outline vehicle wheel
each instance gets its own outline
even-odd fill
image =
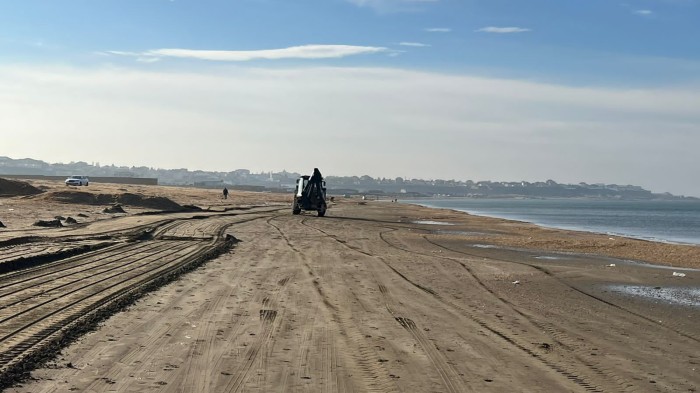
[[[293,204],[292,214],[297,215],[301,213],[301,209],[296,202],[294,203]]]
[[[89,184],[89,182],[87,182],[86,181],[85,186],[88,186]]]
[[[326,212],[326,206],[325,204],[321,206],[321,207],[318,211],[318,217],[324,217]]]

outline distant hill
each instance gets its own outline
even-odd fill
[[[596,184],[561,184],[551,180],[540,182],[509,182],[442,180],[405,179],[398,177],[393,179],[364,176],[325,176],[330,195],[373,195],[391,197],[430,197],[434,196],[483,198],[490,197],[563,198],[663,199],[698,199],[664,193],[658,194],[634,185]],[[184,185],[211,188],[220,188],[224,186],[252,187],[257,190],[268,191],[288,191],[293,189],[299,173],[283,171],[275,173],[269,172],[254,173],[246,169],[238,169],[227,172],[223,172],[180,169],[159,169],[150,167],[122,166],[93,164],[78,162],[51,164],[36,159],[14,159],[7,157],[0,157],[0,175],[48,175],[57,176],[84,175],[96,177],[124,177],[157,178],[160,185]]]

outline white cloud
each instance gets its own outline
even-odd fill
[[[699,86],[630,89],[595,87],[581,87],[464,75],[453,75],[385,68],[321,68],[267,69],[232,66],[201,67],[196,71],[164,71],[106,67],[94,69],[3,65],[0,71],[0,126],[4,154],[15,157],[31,157],[52,161],[81,161],[177,168],[228,170],[245,167],[254,170],[307,170],[318,166],[326,174],[368,174],[372,176],[510,180],[541,180],[550,178],[563,182],[594,182],[638,184],[655,190],[700,195],[700,185],[693,181],[700,163],[696,150],[700,143]],[[81,140],[81,152],[73,149],[74,140]],[[314,155],[298,155],[312,147]]]
[[[429,46],[431,45],[422,43],[416,42],[401,42],[398,44],[402,46],[415,47],[431,47]]]
[[[447,33],[452,31],[452,29],[450,28],[438,27],[432,27],[434,28],[429,28],[423,29],[427,32],[442,33]]]
[[[160,58],[158,57],[138,57],[137,56],[136,61],[143,63],[154,63],[160,61]]]
[[[646,9],[641,9],[639,10],[635,10],[634,13],[638,15],[646,16],[650,16],[653,15],[653,11]]]
[[[532,29],[517,27],[501,27],[489,26],[491,27],[486,27],[476,30],[476,32],[481,32],[501,34],[506,34],[517,33],[530,32]]]
[[[156,61],[161,58],[169,57],[206,60],[238,62],[255,60],[304,59],[320,59],[339,58],[356,55],[377,53],[389,50],[383,47],[340,45],[303,45],[279,49],[256,50],[242,51],[218,50],[168,49],[157,49],[140,52],[108,51],[102,53],[137,57],[142,61],[149,59],[155,59],[149,61]]]

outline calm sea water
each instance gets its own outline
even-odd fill
[[[555,199],[485,199],[454,198],[450,199],[432,199],[404,201],[430,207],[451,209],[463,211],[473,214],[529,222],[548,227],[604,233],[651,240],[681,243],[700,244],[700,201],[629,201],[607,200]]]

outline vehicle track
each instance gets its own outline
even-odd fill
[[[294,274],[289,275],[284,274],[269,278],[274,285],[267,290],[255,294],[251,300],[259,304],[258,314],[260,322],[253,344],[246,343],[246,352],[240,357],[243,361],[229,371],[222,373],[225,385],[229,391],[242,391],[255,375],[251,375],[251,370],[266,370],[267,364],[267,359],[271,346],[275,342],[271,339],[279,329],[284,320],[281,316],[285,314],[285,310],[281,308],[279,299],[287,289],[287,285],[294,276]],[[235,341],[245,327],[247,318],[250,314],[246,312],[243,318],[239,318],[223,337],[228,341]],[[212,357],[208,363],[204,366],[212,370],[221,370],[226,362],[225,353],[219,353],[219,355]],[[265,386],[266,374],[257,373],[259,386]],[[257,266],[257,259],[253,264],[247,267]],[[244,268],[241,264],[240,269]]]
[[[68,247],[64,246],[46,245],[43,244],[39,245],[27,245],[9,246],[0,248],[0,264],[14,259],[23,258],[48,252],[52,252],[61,251]]]
[[[0,249],[0,277],[6,273],[31,268],[36,266],[53,262],[106,247],[115,243],[111,241],[80,241],[69,244],[63,244],[49,243],[37,245],[33,245],[11,246],[18,248],[11,252],[5,253],[3,249]]]
[[[513,311],[525,319],[538,329],[548,334],[556,345],[569,351],[573,355],[568,362],[553,362],[557,367],[569,374],[580,378],[581,368],[587,369],[593,374],[583,379],[591,382],[600,378],[607,382],[606,386],[616,386],[617,391],[637,391],[641,388],[628,377],[624,377],[618,374],[612,369],[602,364],[597,356],[591,356],[591,352],[596,352],[595,346],[587,345],[579,339],[575,339],[553,323],[542,323],[535,318],[519,310],[517,306],[497,294],[485,285],[469,266],[460,260],[442,255],[432,255],[420,253],[394,244],[385,238],[384,234],[392,231],[388,231],[380,234],[387,245],[411,253],[427,257],[438,258],[459,264],[471,276],[478,286],[489,293]],[[522,262],[488,257],[488,259],[518,264],[532,267],[551,278],[555,279],[566,287],[574,290],[578,293],[582,292],[549,272],[545,273],[537,266]],[[456,251],[438,244],[432,241],[423,234],[422,238],[430,244],[447,251]],[[456,252],[470,257],[487,258],[482,255]],[[590,298],[591,294],[583,293]],[[633,316],[637,316],[637,313],[632,312]],[[602,301],[608,306],[608,301]]]
[[[243,361],[232,374],[232,378],[226,384],[225,392],[238,392],[243,391],[250,377],[250,372],[257,363],[257,369],[263,370],[267,370],[267,356],[271,344],[273,333],[279,329],[286,311],[279,303],[279,299],[286,290],[288,281],[294,276],[285,276],[273,280],[277,285],[259,300],[260,308],[258,312],[260,324],[254,340],[248,347]],[[264,385],[264,380],[259,382]],[[221,360],[219,359],[216,364]]]
[[[567,362],[550,358],[546,358],[533,347],[534,343],[522,342],[517,331],[518,327],[505,325],[510,329],[512,333],[507,333],[492,327],[493,325],[475,312],[444,298],[440,297],[440,301],[449,305],[467,315],[481,326],[514,345],[529,355],[536,358],[545,365],[592,392],[605,391],[599,386],[602,382],[617,385],[619,390],[626,391],[634,386],[627,381],[621,382],[619,376],[607,373],[598,366],[595,360],[584,357],[584,352],[574,350],[579,344],[563,332],[554,328],[552,324],[545,326],[535,319],[521,311],[517,306],[498,295],[484,284],[482,280],[467,265],[460,261],[449,257],[419,253],[412,250],[397,246],[386,239],[383,234],[391,231],[379,233],[383,241],[391,247],[409,253],[426,257],[437,258],[457,263],[464,269],[478,286],[503,305],[523,318],[532,325],[531,330],[545,332],[555,344],[572,352],[574,358]],[[592,375],[586,376],[581,369],[588,369]],[[596,384],[595,379],[604,378]]]
[[[558,365],[550,360],[546,360],[557,368],[565,371],[568,379],[571,375],[582,380],[593,380],[602,378],[609,383],[618,385],[618,389],[624,391],[635,388],[633,384],[619,376],[605,370],[598,364],[598,360],[588,354],[594,351],[586,347],[580,348],[582,344],[551,323],[544,323],[520,310],[517,306],[495,292],[485,284],[467,264],[457,259],[441,255],[435,255],[425,254],[397,246],[389,241],[384,236],[385,232],[380,234],[384,242],[391,247],[410,253],[427,257],[443,259],[457,264],[466,271],[476,285],[509,309],[507,311],[516,313],[530,323],[535,331],[542,331],[546,333],[555,345],[567,350],[574,357],[569,361],[564,363],[560,361]],[[587,377],[579,376],[582,368],[587,368],[594,375]],[[527,343],[520,343],[524,348],[528,348],[528,354],[542,356],[527,347]],[[515,333],[519,327],[515,326],[510,329]],[[462,306],[454,305],[452,305],[467,312]],[[512,334],[511,340],[517,334]],[[431,242],[423,236],[426,241]]]
[[[92,286],[100,284],[104,281],[122,275],[129,271],[134,271],[153,262],[153,260],[164,259],[168,260],[182,256],[181,251],[192,248],[191,244],[172,244],[166,243],[157,245],[151,249],[134,253],[127,258],[123,258],[114,264],[107,262],[84,271],[79,270],[62,276],[51,278],[40,277],[45,280],[16,290],[9,294],[1,296],[1,298],[11,295],[17,298],[0,307],[0,333],[4,330],[3,324],[13,318],[17,318],[37,308],[66,297],[72,293],[85,290]],[[33,305],[37,300],[42,302]],[[99,270],[100,266],[107,268]],[[81,285],[76,288],[70,289],[77,285]],[[190,253],[186,251],[185,256]],[[47,299],[48,296],[54,296]]]
[[[442,381],[446,391],[453,392],[463,391],[464,387],[453,368],[447,363],[444,357],[425,336],[412,319],[405,317],[405,313],[396,311],[402,308],[393,300],[387,287],[377,279],[378,275],[374,275],[374,280],[380,292],[384,296],[386,308],[399,324],[411,334],[425,352]],[[319,228],[307,224],[304,219],[302,224],[321,232],[332,238],[347,248],[364,255],[378,259],[392,271],[414,287],[432,296],[451,308],[456,309],[463,315],[467,316],[483,328],[503,339],[510,344],[514,345],[528,354],[537,358],[546,364],[549,362],[528,348],[513,341],[513,337],[502,333],[495,329],[473,313],[443,299],[433,290],[411,280],[395,268],[383,258],[352,246]],[[602,391],[584,381],[574,374],[550,364],[550,367],[570,380],[580,385],[589,391],[597,392]],[[392,227],[381,227],[391,232],[399,229]],[[406,251],[397,247],[392,244],[388,243],[391,247]],[[433,257],[432,256],[418,253],[413,253],[423,256]]]
[[[524,352],[528,355],[535,358],[546,366],[587,391],[600,392],[605,391],[576,372],[570,370],[566,365],[555,362],[530,349],[531,343],[521,343],[516,334],[508,334],[493,326],[474,312],[443,298],[433,290],[411,280],[395,268],[383,258],[352,246],[346,242],[323,230],[305,223],[306,217],[300,221],[304,225],[321,232],[348,248],[364,255],[378,259],[391,270],[408,283],[433,297],[442,303],[468,317],[480,326],[506,342]],[[441,354],[430,351],[431,347],[427,345],[427,353],[439,374],[443,379],[445,388],[449,391],[455,391],[454,377],[445,371],[450,369],[443,366]],[[413,335],[420,344],[424,347],[424,341],[417,334],[423,334],[415,329],[415,322],[408,318],[395,315],[396,320]],[[395,246],[383,237],[384,232],[380,232],[379,236],[383,242],[395,249],[423,256],[429,256]],[[390,232],[395,232],[398,228],[383,228]],[[381,290],[383,286],[378,283],[380,290],[383,294],[387,292]],[[390,307],[388,311],[394,315]]]
[[[386,286],[378,279],[379,275],[375,273],[372,277],[375,284],[379,289],[384,299],[386,309],[397,322],[409,332],[414,339],[421,347],[433,366],[442,383],[443,387],[447,392],[454,393],[464,391],[464,385],[454,368],[449,365],[444,357],[416,326],[412,320],[405,316],[406,313],[400,305],[393,298],[390,294]],[[408,279],[390,265],[380,256],[375,255],[354,247],[321,229],[308,224],[305,217],[301,221],[302,225],[322,233],[336,242],[351,250],[373,258],[379,259],[394,272],[406,280]],[[424,291],[434,294],[431,290],[411,282],[411,284]]]
[[[700,343],[700,339],[694,335],[684,331],[678,327],[671,325],[667,325],[659,321],[604,299],[581,289],[566,282],[544,267],[537,265],[524,262],[500,258],[494,258],[453,249],[444,245],[439,244],[425,237],[424,238],[430,243],[445,250],[468,256],[482,258],[486,258],[497,261],[521,265],[532,268],[554,279],[563,285],[578,293],[618,310],[625,312],[643,320],[648,323],[659,326],[687,339]]]
[[[84,234],[29,235],[16,237],[0,241],[0,249],[5,247],[50,242],[67,242],[105,240],[121,238],[127,240],[137,240],[145,233],[153,235],[157,234],[160,228],[167,228],[168,224],[176,226],[185,221],[199,217],[231,217],[270,213],[287,209],[279,206],[251,206],[247,207],[226,209],[225,211],[212,211],[204,210],[197,212],[192,211],[172,212],[153,212],[137,214],[135,216],[154,216],[167,215],[172,216],[149,222],[117,229],[103,229],[96,233]],[[70,228],[83,228],[97,225],[105,226],[109,220],[102,220],[84,224],[76,225]],[[39,231],[46,232],[43,228],[27,230],[23,232]],[[178,217],[178,215],[191,215],[188,217]]]
[[[215,223],[207,222],[208,217],[197,220],[201,225],[192,225],[189,219],[167,220],[158,225],[142,226],[140,230],[148,229],[151,235],[145,240],[121,244],[83,255],[0,276],[0,299],[4,299],[0,312],[0,389],[25,376],[27,371],[49,358],[63,345],[146,292],[155,288],[228,249],[236,242],[224,233],[232,225],[264,218],[266,212],[250,211],[242,221],[235,218],[242,214],[211,215]],[[156,238],[171,228],[184,237],[174,240],[161,240]],[[206,234],[200,239],[192,238],[191,234]],[[177,225],[184,225],[186,229],[177,231]],[[135,233],[131,229],[117,233]]]
[[[249,211],[242,213],[235,213],[219,214],[208,216],[195,216],[190,219],[169,219],[154,223],[137,226],[138,230],[133,229],[101,233],[94,236],[101,239],[106,237],[105,233],[117,234],[126,238],[134,237],[141,238],[131,241],[137,241],[168,238],[179,240],[204,240],[211,239],[213,235],[198,239],[189,232],[182,232],[182,236],[164,236],[168,231],[180,225],[191,226],[189,220],[205,219],[211,217],[212,220],[218,219],[216,228],[226,223],[233,217],[259,214],[281,209]],[[74,259],[66,259],[75,256],[72,252],[67,254],[51,255],[45,253],[28,258],[20,267],[3,272],[2,268],[3,264],[0,264],[0,283],[13,279],[21,275],[33,274],[38,269],[52,268],[56,266],[72,263]],[[109,240],[95,245],[85,250],[81,249],[78,254],[103,248],[114,244],[118,240]],[[240,224],[250,221],[250,219],[245,219],[231,224]],[[76,242],[86,242],[82,234]],[[61,242],[68,242],[71,238],[63,237]],[[122,243],[116,247],[128,247],[128,244]],[[92,253],[79,258],[92,258]],[[212,224],[207,223],[206,228],[212,228]],[[55,238],[48,241],[55,242]],[[210,233],[216,233],[215,229]],[[29,245],[30,248],[36,245]]]
[[[333,321],[336,330],[343,339],[342,345],[348,351],[354,367],[361,375],[365,387],[365,391],[381,393],[388,393],[400,391],[390,376],[373,347],[367,344],[365,337],[357,327],[348,311],[334,305],[331,301],[318,280],[312,280],[313,284],[317,292],[331,317],[329,320]],[[291,249],[298,253],[299,249],[293,245],[290,239],[279,226],[272,223],[273,217],[267,222],[278,231]],[[307,262],[303,261],[308,274],[313,277],[318,276]],[[315,229],[307,224],[309,228]],[[304,217],[301,221],[303,225]]]
[[[154,258],[136,269],[121,270],[78,287],[65,293],[58,294],[53,298],[39,302],[26,308],[20,307],[11,315],[0,319],[0,344],[5,348],[0,354],[0,364],[11,364],[40,341],[46,332],[54,332],[69,323],[92,310],[95,304],[101,305],[127,291],[135,289],[151,279],[153,275],[164,273],[173,268],[173,264],[178,260],[192,256],[197,252],[201,252],[204,248],[200,246],[184,254],[180,254],[181,249],[171,253],[175,258],[167,259],[168,255],[161,259]],[[41,299],[41,295],[32,299]]]
[[[244,387],[245,383],[249,377],[249,373],[257,359],[258,355],[270,339],[274,330],[279,325],[275,323],[277,318],[277,311],[273,310],[260,310],[260,326],[259,331],[254,342],[248,346],[244,360],[233,373],[233,377],[227,383],[223,391],[227,393],[236,392],[240,392]]]
[[[54,280],[58,278],[63,278],[95,269],[112,263],[120,259],[142,253],[146,250],[153,248],[163,247],[162,243],[142,243],[136,246],[125,244],[116,246],[98,253],[94,253],[76,258],[65,260],[60,263],[49,265],[45,265],[39,268],[18,272],[8,277],[0,277],[0,300],[10,295],[26,290],[27,287],[34,287]],[[14,289],[8,289],[13,287],[19,287]],[[0,306],[1,310],[5,306]],[[73,271],[71,274],[67,271]],[[25,284],[28,286],[21,286]]]
[[[215,324],[213,321],[213,316],[229,298],[233,293],[235,287],[230,287],[223,293],[212,294],[214,301],[207,301],[206,305],[201,310],[197,310],[196,320],[200,321],[196,329],[193,338],[194,344],[188,352],[186,366],[181,372],[184,376],[181,384],[184,392],[205,392],[209,390],[212,378],[212,373],[220,369],[216,368],[208,369],[210,364],[217,364],[216,359],[211,356],[211,350],[216,344],[218,338],[214,333]]]

